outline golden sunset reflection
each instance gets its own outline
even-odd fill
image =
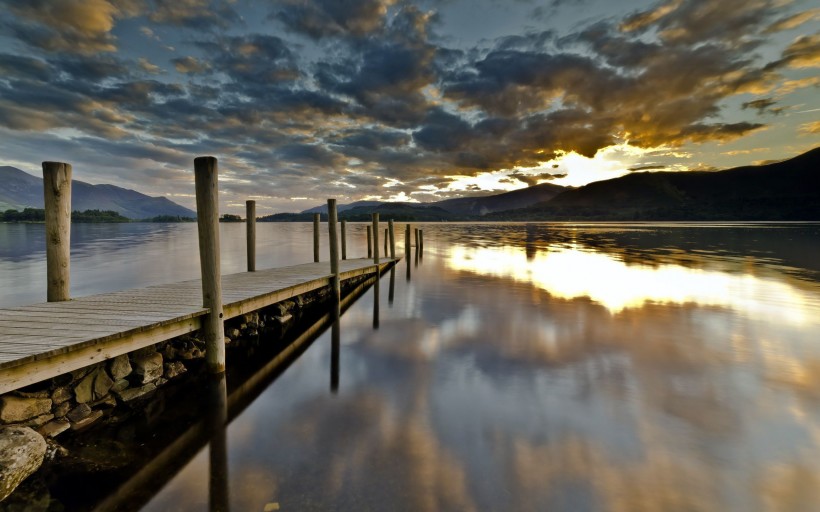
[[[494,247],[474,247],[454,246],[445,254],[449,269],[529,283],[547,292],[554,297],[568,300],[586,298],[602,305],[615,314],[650,303],[667,304],[695,304],[706,307],[721,307],[760,321],[770,321],[797,326],[816,324],[820,319],[820,296],[816,291],[803,289],[775,276],[763,277],[749,273],[732,273],[720,270],[693,268],[671,263],[654,265],[624,262],[614,255],[582,249],[577,246],[549,248],[528,257],[523,248],[510,246]]]

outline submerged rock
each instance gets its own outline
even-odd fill
[[[36,471],[42,465],[46,452],[47,444],[42,436],[30,428],[26,427],[0,427],[0,501],[6,498],[19,484]]]

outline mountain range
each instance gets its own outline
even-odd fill
[[[565,191],[546,202],[488,216],[494,220],[528,220],[532,219],[561,220],[820,220],[820,147],[790,159],[759,166],[746,166],[720,171],[640,172],[613,179],[591,183],[579,188]]]
[[[820,147],[790,159],[758,166],[746,166],[720,171],[668,171],[636,172],[617,178],[595,182],[576,188],[563,187],[547,183],[505,193],[480,197],[458,198],[429,203],[392,203],[361,201],[339,206],[340,218],[351,220],[367,220],[372,212],[399,220],[435,221],[439,220],[484,220],[488,221],[525,220],[820,220]],[[267,220],[309,220],[308,213],[328,211],[325,205],[296,214],[279,214],[288,218],[273,218]]]
[[[161,216],[197,217],[195,212],[171,201],[164,197],[151,197],[133,190],[106,184],[94,185],[73,179],[72,184],[72,210],[78,211],[91,210],[111,210],[131,219],[144,219]],[[0,212],[11,209],[20,210],[27,208],[44,208],[44,199],[42,178],[36,177],[14,167],[2,166],[0,170]]]

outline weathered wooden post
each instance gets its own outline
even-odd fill
[[[337,220],[337,210],[336,199],[328,199],[328,224],[329,234],[330,256],[330,264],[332,277],[331,280],[331,288],[337,307],[340,301],[340,283],[339,260],[339,246],[336,228]]]
[[[406,224],[405,231],[405,239],[404,243],[405,253],[405,258],[409,259],[411,252],[411,247],[410,236],[411,228],[410,224]]]
[[[47,273],[47,298],[49,302],[65,301],[70,299],[70,241],[71,219],[71,190],[72,168],[70,164],[59,162],[43,162],[44,197],[45,217]]]
[[[216,157],[206,156],[195,158],[194,162],[197,216],[202,283],[203,307],[208,308],[210,312],[203,318],[202,329],[206,346],[206,361],[208,369],[211,373],[224,373],[225,365],[224,327],[222,299],[219,228],[218,189],[218,166]]]
[[[372,257],[372,228],[369,224],[367,227],[366,225],[367,239],[367,257],[370,258]]]
[[[423,252],[424,245],[423,234],[423,230],[420,229],[419,232],[419,240],[420,252],[424,253]]]
[[[388,227],[390,244],[390,255],[391,259],[396,259],[395,246],[395,241],[394,222],[392,218],[388,222]]]
[[[341,226],[341,259],[346,261],[346,222],[347,221],[343,220],[340,222]]]
[[[320,262],[319,256],[320,252],[319,248],[320,244],[320,232],[319,234],[320,226],[320,213],[315,213],[313,219],[313,240],[314,258],[314,262]]]
[[[254,200],[246,200],[246,213],[247,265],[248,272],[252,272],[256,270],[256,219],[255,208],[256,204]]]
[[[384,256],[386,259],[389,255],[388,250],[388,243],[389,237],[388,228],[384,228]]]
[[[420,249],[419,248],[419,230],[418,228],[414,228],[414,238],[416,250]]]
[[[374,264],[379,265],[379,246],[378,242],[379,226],[379,213],[372,213],[372,222],[373,248],[373,254]],[[379,269],[377,269],[378,274]]]

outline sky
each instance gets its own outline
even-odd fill
[[[71,162],[75,180],[118,185],[194,207],[193,158],[209,154],[219,159],[221,212],[242,213],[246,199],[256,199],[258,214],[304,210],[335,196],[341,204],[360,199],[422,201],[499,192],[546,182],[574,186],[635,172],[718,169],[785,159],[820,145],[820,8],[814,0],[328,0],[0,0],[0,165],[11,165],[40,176],[42,160]]]

